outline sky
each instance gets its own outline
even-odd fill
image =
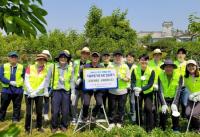
[[[163,21],[172,21],[175,29],[186,30],[188,23],[188,16],[193,13],[196,13],[197,16],[200,16],[200,0],[43,0],[43,8],[47,10],[49,14],[45,17],[48,23],[47,30],[51,31],[55,29],[59,29],[65,31],[72,29],[76,30],[79,32],[84,32],[84,24],[86,23],[89,10],[92,5],[96,5],[97,7],[102,9],[103,13],[103,16],[107,16],[112,14],[112,11],[118,8],[122,11],[128,9],[128,13],[127,18],[130,22],[132,28],[139,32],[140,31],[158,31],[162,29],[162,25]]]

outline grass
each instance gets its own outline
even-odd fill
[[[45,131],[44,133],[37,132],[36,129],[33,129],[33,131],[32,135],[28,135],[31,137],[50,137],[48,136],[56,137],[60,137],[64,136],[71,137],[134,137],[132,136],[139,137],[181,137],[200,137],[200,135],[194,132],[191,132],[185,133],[186,128],[187,124],[187,121],[182,119],[180,121],[181,129],[181,133],[173,133],[173,132],[170,127],[171,127],[171,122],[172,121],[168,120],[168,127],[166,131],[163,131],[159,128],[155,128],[152,132],[148,133],[142,128],[138,126],[130,124],[128,116],[127,118],[126,116],[125,124],[123,128],[115,128],[109,132],[104,130],[100,128],[94,127],[93,130],[90,131],[86,129],[84,132],[80,132],[73,134],[74,126],[69,126],[66,133],[61,133],[55,134],[53,135],[50,130],[50,124],[48,123],[43,123]],[[29,136],[24,132],[25,112],[25,104],[23,99],[22,108],[22,118],[20,122],[16,125],[20,130],[20,132],[19,137],[24,137]],[[7,112],[6,119],[5,121],[0,123],[0,131],[7,129],[12,122],[11,120],[12,116],[12,105],[10,105]]]

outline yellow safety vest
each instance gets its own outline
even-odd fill
[[[77,80],[79,76],[80,66],[80,59],[78,59],[74,61],[74,80],[76,81]],[[87,59],[86,64],[90,63],[89,59],[88,61]]]
[[[24,80],[22,76],[23,72],[23,66],[21,64],[17,64],[17,69],[15,75],[16,87],[23,87],[23,84]],[[9,80],[10,80],[11,73],[11,69],[10,65],[11,67],[10,63],[7,63],[3,65],[4,69],[4,77]],[[6,84],[2,83],[2,85],[4,88],[9,87],[9,84]]]
[[[64,81],[65,79],[64,83],[65,89],[66,91],[70,91],[71,87],[70,82],[72,75],[72,65],[68,65],[68,66],[65,72],[64,73]],[[56,64],[55,69],[55,74],[53,75],[55,75],[54,79],[54,83],[53,88],[54,90],[58,88],[59,79],[60,73],[59,74],[58,64]]]
[[[186,65],[186,61],[185,61],[181,63],[177,60],[173,62],[177,65],[177,69],[175,69],[175,72],[180,74],[182,76],[186,75],[185,74]]]
[[[170,81],[169,82],[166,74],[164,71],[160,73],[159,78],[160,79],[163,91],[164,97],[169,98],[174,98],[176,93],[177,87],[178,89],[179,83],[180,75],[176,73],[175,72],[174,70],[173,75]]]
[[[188,90],[192,93],[196,92],[200,92],[200,76],[198,77],[193,77],[189,75],[189,77],[187,78],[184,77],[185,87],[189,89]]]

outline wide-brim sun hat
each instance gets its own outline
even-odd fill
[[[63,51],[59,53],[59,54],[55,59],[55,61],[59,61],[59,58],[64,55],[67,59],[68,58],[69,61],[71,58],[71,54],[70,56],[67,52]]]
[[[172,65],[175,70],[177,67],[176,63],[175,65],[174,62],[172,60],[168,59],[164,61],[164,63],[159,67],[162,69],[166,68],[164,67],[170,65],[171,67]]]
[[[36,61],[41,59],[45,59],[43,60],[47,61],[47,55],[45,54],[37,54],[35,61],[36,59]]]

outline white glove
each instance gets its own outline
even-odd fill
[[[44,93],[44,97],[49,97],[48,88],[45,88]]]
[[[137,87],[135,90],[135,91],[140,93],[142,90],[140,87]]]
[[[75,99],[76,95],[72,93],[71,96],[71,101],[73,101]]]
[[[158,91],[158,84],[154,84],[153,86],[154,90]]]
[[[63,82],[65,81],[64,77],[60,76],[59,79],[62,83]]]
[[[172,113],[174,111],[178,111],[178,109],[176,105],[174,104],[172,104],[171,107]]]
[[[37,96],[37,93],[35,92],[31,92],[29,95],[30,98],[33,98]]]
[[[134,89],[133,90],[135,91],[135,95],[137,98],[142,90],[140,87],[134,87]]]
[[[79,86],[82,80],[80,79],[82,78],[78,78],[75,84],[77,85],[75,86]]]
[[[194,98],[198,96],[200,96],[200,92],[197,92],[193,93],[189,95],[189,99],[190,101],[194,101]],[[195,100],[196,102],[196,99]]]
[[[10,81],[10,85],[15,86],[16,86],[16,82],[14,81]]]
[[[195,96],[192,100],[193,102],[197,102],[200,101],[200,95]]]
[[[166,114],[167,110],[168,110],[168,106],[166,105],[162,105],[162,113]]]

